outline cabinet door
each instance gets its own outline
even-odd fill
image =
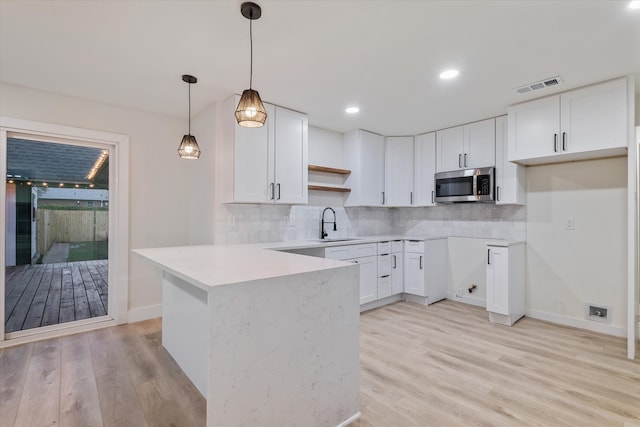
[[[424,265],[424,255],[416,253],[405,253],[404,259],[405,275],[404,293],[407,293],[423,297],[427,296],[424,284],[425,284]]]
[[[386,139],[385,162],[385,189],[387,201],[386,205],[391,207],[412,206],[414,195],[414,184],[413,180],[414,168],[414,144],[413,137],[389,137]]]
[[[552,96],[509,107],[508,112],[508,145],[509,161],[526,160],[541,157],[552,156],[559,152],[561,143],[560,139],[560,96]]]
[[[377,256],[372,256],[368,257],[360,258],[353,260],[360,265],[360,304],[363,304],[377,300]]]
[[[431,304],[447,297],[448,284],[447,263],[448,265],[447,238],[425,241],[425,257],[424,262],[425,268],[424,281],[425,295],[428,299],[428,304]]]
[[[487,247],[487,264],[486,268],[487,282],[487,290],[486,309],[488,311],[504,315],[509,315],[509,308],[508,304],[509,300],[508,265],[508,248],[496,247]]]
[[[560,96],[561,102],[561,142],[562,152],[584,152],[623,147],[627,147],[627,82],[625,78],[616,80],[564,93]]]
[[[363,131],[361,134],[360,155],[361,161],[360,165],[361,205],[366,206],[380,206],[385,204],[386,200],[384,192],[384,157],[385,145],[383,136]]]
[[[463,167],[463,158],[464,136],[463,126],[460,126],[451,128],[436,132],[436,172],[441,172],[462,169]]]
[[[388,297],[392,295],[392,289],[391,276],[388,274],[377,278],[377,299],[380,299]]]
[[[402,252],[396,252],[391,255],[391,281],[392,295],[401,294],[404,290],[404,258]]]
[[[232,97],[225,102],[225,127],[224,144],[223,151],[230,154],[225,156],[225,162],[230,163],[224,165],[225,170],[223,177],[226,195],[224,202],[265,203],[273,201],[273,171],[275,106],[268,104],[264,104],[268,115],[264,126],[257,128],[246,128],[238,125],[233,114],[239,97]]]
[[[435,161],[436,157],[436,135],[434,131],[433,133],[422,134],[415,137],[414,150],[414,206],[435,206],[435,185],[434,176],[436,169]]]
[[[495,179],[496,205],[511,204],[523,205],[525,198],[525,171],[524,167],[512,162],[507,161],[507,116],[496,117],[496,166]]]
[[[280,107],[276,107],[275,134],[275,169],[274,173],[275,181],[275,202],[289,204],[307,204],[308,195],[308,161],[307,157],[308,137],[308,124],[306,115]]]
[[[474,168],[495,166],[496,162],[495,155],[495,137],[496,133],[495,126],[495,118],[465,125],[463,129],[464,137],[464,147],[462,163],[464,168]]]

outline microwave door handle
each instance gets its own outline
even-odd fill
[[[468,165],[468,159],[467,161],[468,154],[466,153],[464,153],[464,166],[467,167]]]

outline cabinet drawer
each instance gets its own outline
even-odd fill
[[[325,253],[324,257],[330,259],[341,260],[345,260],[353,258],[353,254],[352,247],[354,246],[338,246],[332,247],[325,248]]]
[[[388,275],[377,278],[377,295],[378,299],[384,298],[392,295],[392,288],[391,277]]]
[[[395,240],[391,242],[391,252],[401,252],[403,249],[403,241],[401,240]]]
[[[379,277],[391,274],[391,255],[387,254],[382,254],[384,255],[378,255],[378,262],[377,266],[378,276]]]
[[[355,258],[373,256],[377,255],[377,247],[375,242],[370,244],[362,244],[349,246],[352,248],[352,257]]]
[[[380,254],[389,254],[391,251],[391,242],[387,241],[383,241],[385,242],[378,242],[377,245],[377,253]]]
[[[420,241],[410,240],[409,241],[405,241],[405,250],[406,252],[415,253],[424,253],[424,241]]]

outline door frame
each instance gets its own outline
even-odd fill
[[[66,335],[113,325],[127,323],[128,306],[129,234],[129,136],[120,134],[0,116],[0,177],[6,178],[7,135],[15,133],[40,138],[45,141],[69,143],[74,141],[98,144],[109,147],[111,159],[110,163],[109,228],[110,241],[109,248],[109,316],[97,317],[95,322],[84,320],[60,324],[55,327],[35,328],[32,333],[24,334],[8,340],[5,331],[5,242],[0,247],[0,348],[32,341]],[[0,199],[3,205],[0,210],[0,228],[6,229],[6,218],[5,197],[6,185],[0,185]]]

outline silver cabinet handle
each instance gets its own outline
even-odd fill
[[[459,168],[463,167],[462,166],[462,154],[459,154],[459,159],[458,164],[459,162]]]
[[[380,276],[380,278],[386,278],[390,276],[388,275],[383,275],[385,276]]]
[[[491,264],[490,259],[491,261],[491,250],[489,249],[487,249],[487,264],[489,265]]]
[[[566,132],[562,132],[562,151],[566,151]]]
[[[270,195],[270,200],[274,200],[275,198],[275,194],[274,183],[270,183],[270,191],[271,197]]]
[[[357,264],[360,263],[356,260],[352,260],[351,263]]]
[[[383,190],[382,195],[382,205],[386,204],[385,203],[385,193]]]
[[[393,268],[396,269],[397,267],[397,257],[396,255],[392,255],[393,259]]]
[[[279,182],[277,185],[277,194],[278,192],[277,200],[280,200],[281,198],[281,185]]]
[[[423,268],[423,256],[421,256],[423,255],[419,256],[419,269],[422,270]]]
[[[410,192],[410,204],[413,205],[413,192]]]
[[[432,204],[435,203],[434,194],[435,193],[432,189],[431,196],[431,202]]]
[[[464,153],[464,166],[467,167],[468,165],[468,154],[466,153]]]
[[[558,148],[557,139],[558,136],[557,133],[554,133],[554,152],[558,152]]]
[[[499,201],[500,201],[500,188],[498,185],[496,188],[496,200]]]

